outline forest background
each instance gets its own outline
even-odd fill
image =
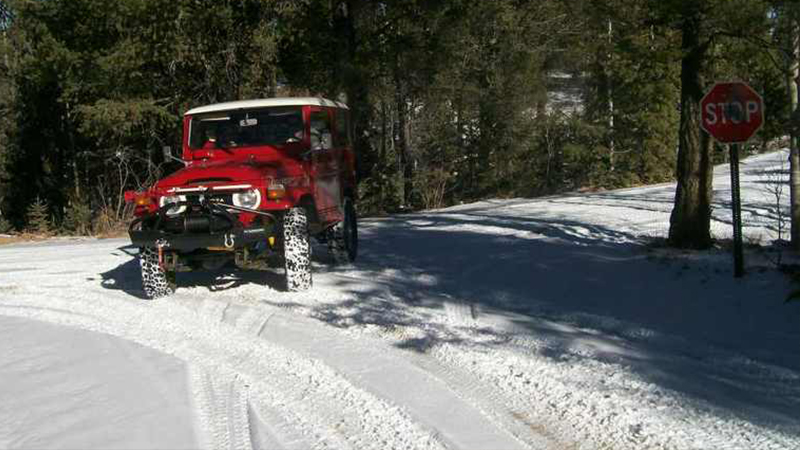
[[[747,81],[765,98],[767,123],[746,151],[764,152],[792,132],[790,117],[797,104],[797,20],[800,7],[796,1],[738,0],[450,0],[432,1],[416,0],[0,0],[0,232],[23,231],[99,234],[115,228],[129,219],[122,192],[146,187],[181,165],[162,159],[162,146],[180,147],[181,114],[194,106],[231,100],[297,95],[319,95],[349,103],[358,162],[360,215],[372,215],[439,207],[488,198],[533,197],[568,191],[606,189],[679,180],[679,186],[693,186],[691,179],[727,157],[698,127],[696,110],[699,97],[716,79]],[[676,198],[676,210],[694,223],[691,206],[711,195],[703,187],[684,204]],[[707,238],[690,229],[686,246],[705,246]],[[682,239],[674,216],[675,239]]]

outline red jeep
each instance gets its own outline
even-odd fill
[[[355,159],[349,135],[348,108],[344,104],[319,98],[275,98],[224,103],[195,108],[185,114],[183,125],[182,158],[177,158],[165,147],[165,157],[181,161],[186,166],[158,182],[146,192],[126,192],[126,201],[135,203],[135,219],[129,227],[132,244],[139,247],[143,289],[148,298],[170,295],[176,287],[175,272],[198,269],[216,269],[232,261],[239,267],[260,267],[269,262],[283,262],[288,291],[302,291],[312,287],[310,236],[327,243],[336,263],[354,262],[357,254],[358,236],[355,206]]]

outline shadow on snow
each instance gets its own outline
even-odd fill
[[[596,225],[569,220],[480,214],[475,209],[407,216],[363,222],[360,260],[351,268],[316,267],[317,285],[333,284],[343,295],[340,301],[311,303],[312,316],[335,327],[375,326],[401,337],[398,347],[422,353],[439,344],[494,347],[514,345],[515,340],[528,336],[547,343],[538,350],[539,355],[556,361],[586,358],[617,364],[656,386],[678,392],[753,423],[797,430],[797,412],[800,407],[800,308],[781,303],[790,284],[774,271],[750,274],[743,280],[733,281],[728,258],[695,259],[657,252],[635,236]],[[282,271],[239,271],[223,270],[179,275],[179,286],[204,286],[213,291],[254,283],[282,291]],[[134,258],[103,275],[103,286],[142,298],[138,261]],[[514,326],[501,328],[482,322],[485,317],[501,317]],[[449,310],[457,311],[452,321],[435,320]],[[281,292],[270,293],[275,299],[263,303],[284,304]],[[406,326],[418,331],[402,338]]]
[[[364,235],[362,257],[355,268],[360,272],[356,278],[339,268],[330,274],[335,284],[349,296],[339,303],[322,303],[315,307],[314,316],[339,328],[370,324],[390,331],[411,327],[422,331],[398,343],[399,347],[423,353],[437,344],[507,346],[530,335],[547,344],[538,351],[540,355],[555,360],[590,358],[615,363],[655,385],[684,394],[754,423],[797,429],[797,411],[800,407],[800,348],[800,309],[781,302],[790,285],[775,270],[749,274],[744,281],[733,281],[728,256],[702,260],[660,253],[635,237],[599,226],[570,221],[456,212],[449,214],[415,215],[375,222]],[[453,323],[425,320],[449,308],[462,311]],[[484,315],[503,316],[514,326],[501,329],[481,323]],[[496,232],[498,227],[508,230],[509,236]]]

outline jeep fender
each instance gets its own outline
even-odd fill
[[[302,196],[296,204],[300,207],[302,207],[305,209],[309,223],[314,224],[319,224],[319,217],[316,206],[313,196],[309,193]]]

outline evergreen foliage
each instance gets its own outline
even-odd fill
[[[49,235],[52,229],[50,216],[47,203],[41,199],[37,197],[35,201],[27,208],[27,229],[29,232],[41,235]]]
[[[0,234],[4,234],[12,232],[14,228],[10,221],[1,216],[0,217]]]
[[[70,233],[81,235],[85,235],[90,234],[92,227],[92,211],[85,199],[79,198],[73,198],[67,208],[63,224],[63,229]]]
[[[181,114],[191,107],[214,102],[281,95],[318,95],[345,100],[350,105],[359,172],[359,207],[364,214],[443,206],[490,197],[543,195],[570,190],[612,188],[666,181],[697,170],[678,166],[679,149],[702,141],[699,128],[682,128],[681,114],[693,109],[691,102],[717,78],[746,80],[764,95],[769,119],[758,139],[763,143],[785,133],[791,106],[787,98],[783,14],[795,7],[789,2],[754,0],[639,0],[445,1],[269,0],[52,0],[44,2],[1,0],[0,9],[0,208],[18,228],[26,223],[31,203],[47,202],[57,227],[83,233],[90,218],[110,223],[124,219],[123,190],[143,188],[176,168],[159,153],[162,145],[180,146]],[[698,72],[689,98],[681,63],[687,55],[685,24],[697,24]],[[709,143],[698,151],[715,163],[720,155]],[[558,101],[566,92],[581,99],[581,105]],[[685,205],[702,203],[704,192],[697,191]]]

